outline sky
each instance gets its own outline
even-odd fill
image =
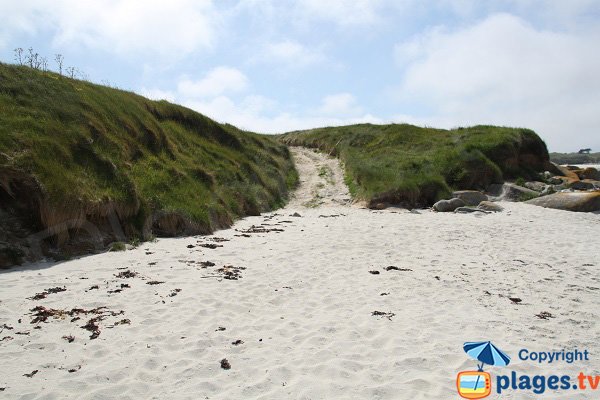
[[[405,123],[442,128],[488,124],[532,128],[545,140],[550,150],[568,152],[588,147],[600,152],[600,0],[182,0],[0,0],[0,62],[14,63],[14,48],[30,48],[49,59],[50,69],[57,70],[54,54],[64,55],[65,67],[76,67],[87,80],[133,91],[153,99],[165,99],[191,108],[219,121],[230,123],[247,130],[269,133],[356,123]]]

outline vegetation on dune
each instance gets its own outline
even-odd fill
[[[0,212],[28,220],[27,226],[53,229],[59,243],[68,241],[70,233],[88,221],[100,226],[111,212],[116,213],[128,239],[149,236],[151,231],[166,235],[207,232],[229,224],[234,218],[278,207],[284,204],[289,188],[296,184],[297,176],[288,149],[269,136],[241,131],[230,125],[219,124],[196,112],[164,101],[156,102],[131,93],[24,67],[0,64],[0,208]],[[52,228],[67,220],[70,225],[66,231],[63,227]]]
[[[453,189],[485,189],[490,183],[500,183],[506,178],[531,178],[547,166],[548,156],[546,145],[532,130],[490,126],[478,126],[448,130],[418,127],[406,124],[377,125],[361,124],[349,126],[322,128],[283,134],[278,138],[285,144],[317,148],[326,153],[337,155],[345,165],[346,181],[353,196],[358,199],[367,201],[372,205],[383,202],[412,206],[421,205],[430,205],[437,200],[447,197]]]

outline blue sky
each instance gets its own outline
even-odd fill
[[[600,1],[466,0],[289,0],[144,0],[0,0],[0,61],[13,62],[14,47],[31,48],[52,60],[57,52],[64,55],[66,66],[74,66],[93,81],[131,90],[155,99],[166,99],[197,110],[217,120],[251,130],[271,133],[322,126],[367,122],[379,123],[400,122],[447,128],[483,123],[527,127],[536,130],[546,141],[551,151],[575,151],[584,146],[600,151]]]

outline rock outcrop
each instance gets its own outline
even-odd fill
[[[488,190],[490,194],[503,200],[516,202],[523,201],[540,196],[539,192],[515,184],[509,183],[502,184],[494,184],[489,186]]]
[[[477,207],[478,209],[486,211],[497,212],[503,211],[504,209],[503,207],[493,202],[489,201],[482,201]]]
[[[488,200],[488,197],[483,193],[478,191],[470,190],[464,190],[460,191],[456,191],[451,194],[455,198],[461,199],[468,206],[477,206],[480,202]]]
[[[462,200],[458,198],[452,198],[454,199],[445,200],[441,200],[437,202],[433,205],[433,210],[440,212],[452,212],[456,210],[457,208],[465,206],[465,202]]]
[[[589,212],[600,211],[600,191],[596,191],[592,192],[563,192],[537,198],[528,201],[525,203],[548,208],[579,212]]]

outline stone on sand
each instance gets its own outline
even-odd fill
[[[525,182],[525,187],[529,189],[533,190],[537,192],[543,192],[547,185],[546,183],[535,181]]]
[[[490,201],[484,201],[480,202],[477,208],[481,210],[487,211],[498,212],[503,211],[503,207],[497,204]]]
[[[433,209],[436,211],[441,212],[452,212],[457,208],[465,206],[465,202],[462,200],[458,198],[452,198],[454,199],[445,200],[441,200],[437,202],[433,205]]]
[[[600,191],[594,192],[563,192],[541,197],[527,201],[526,203],[547,208],[579,212],[589,212],[600,211]]]
[[[595,168],[589,167],[584,169],[579,173],[580,180],[581,179],[588,179],[596,181],[600,181],[600,172]]]
[[[468,206],[477,206],[480,202],[488,200],[488,197],[484,194],[478,191],[472,190],[464,190],[460,191],[456,191],[451,194],[455,198],[461,199]]]
[[[511,201],[522,201],[523,198],[531,198],[540,196],[539,192],[511,183],[505,183],[503,184],[492,184],[488,189],[489,192],[496,196],[500,197],[504,200]]]
[[[594,184],[590,181],[574,181],[569,184],[568,183],[568,187],[574,190],[590,190],[595,188]]]

